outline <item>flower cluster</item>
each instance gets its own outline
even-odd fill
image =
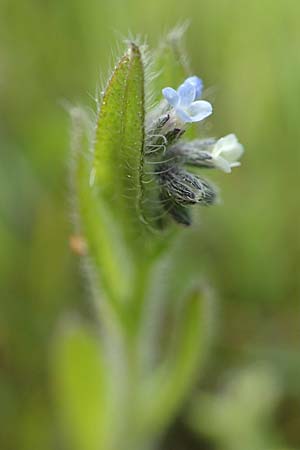
[[[188,226],[191,222],[189,206],[195,204],[210,205],[215,203],[217,197],[216,190],[212,184],[195,173],[196,168],[216,168],[230,174],[232,168],[240,165],[239,160],[244,150],[234,134],[230,134],[217,140],[213,138],[205,139],[198,139],[190,141],[180,140],[189,125],[194,122],[200,122],[212,114],[213,110],[212,105],[207,101],[201,99],[203,88],[202,80],[196,76],[190,76],[176,90],[170,87],[166,87],[162,91],[164,98],[156,110],[149,115],[147,129],[148,138],[146,148],[146,154],[149,165],[154,164],[156,168],[154,172],[159,188],[160,202],[165,212],[177,222]],[[193,172],[188,171],[187,167],[195,167]]]

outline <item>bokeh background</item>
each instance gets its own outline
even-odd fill
[[[195,73],[204,79],[214,103],[214,114],[209,123],[210,134],[219,136],[235,131],[246,149],[242,167],[230,176],[220,173],[213,177],[222,190],[223,205],[201,210],[199,223],[189,235],[186,245],[199,267],[199,273],[208,279],[219,297],[215,344],[199,385],[214,395],[228,374],[241,369],[250,371],[260,363],[267,364],[280,386],[280,399],[274,411],[275,429],[287,448],[300,447],[300,325],[299,321],[300,279],[300,218],[299,195],[300,165],[300,4],[298,0],[163,0],[140,1],[136,0],[65,0],[17,2],[2,0],[0,6],[0,277],[1,294],[0,315],[0,448],[4,450],[58,449],[57,427],[49,365],[50,346],[60,320],[66,312],[73,311],[89,315],[89,305],[77,258],[70,251],[68,241],[72,229],[70,219],[70,198],[68,190],[69,120],[65,105],[69,103],[93,106],[92,98],[100,78],[105,78],[117,54],[118,42],[129,33],[146,36],[151,46],[156,46],[165,32],[179,22],[192,19],[186,35],[186,45]],[[180,417],[165,442],[165,449],[214,448],[214,438],[207,436],[197,442]]]

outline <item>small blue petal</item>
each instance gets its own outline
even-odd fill
[[[190,76],[192,77],[187,78],[185,82],[189,82],[194,85],[194,86],[196,90],[196,94],[195,99],[200,98],[202,94],[203,88],[203,82],[199,77],[195,76]]]
[[[179,106],[185,108],[187,107],[195,100],[196,92],[195,86],[192,83],[188,82],[184,82],[178,89],[179,102]]]
[[[193,121],[190,115],[184,110],[180,108],[179,108],[177,109],[176,110],[176,116],[184,123],[191,123]]]
[[[171,87],[167,87],[162,90],[162,93],[165,98],[171,106],[176,107],[179,101],[179,96],[177,92],[172,88]]]
[[[201,121],[207,117],[212,114],[212,106],[209,102],[201,100],[192,103],[187,111],[190,116],[192,122],[196,122]]]

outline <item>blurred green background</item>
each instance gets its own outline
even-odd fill
[[[214,392],[227,371],[263,362],[269,364],[282,386],[283,393],[275,417],[277,429],[289,447],[300,446],[300,358],[299,354],[300,236],[299,182],[300,176],[300,2],[296,0],[184,0],[153,0],[143,3],[137,0],[54,0],[50,2],[34,0],[20,1],[2,0],[0,6],[0,272],[1,298],[0,323],[0,448],[4,450],[60,449],[49,367],[49,356],[52,340],[62,316],[72,310],[88,316],[90,308],[77,257],[70,253],[68,241],[71,232],[70,199],[68,187],[69,141],[69,118],[65,107],[67,103],[93,105],[92,98],[100,79],[104,80],[118,53],[119,43],[129,32],[146,36],[151,46],[155,46],[168,29],[187,19],[192,19],[186,37],[186,45],[195,73],[203,78],[214,106],[214,114],[209,122],[209,133],[218,137],[234,131],[247,149],[240,168],[229,177],[222,173],[213,176],[222,191],[223,205],[201,210],[197,226],[187,233],[186,246],[199,269],[199,276],[205,275],[219,297],[217,329],[214,347],[200,385]],[[192,435],[179,420],[178,426],[171,432],[164,448],[196,448]]]

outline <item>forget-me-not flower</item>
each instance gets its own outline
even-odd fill
[[[227,173],[231,173],[231,168],[235,167],[240,166],[240,162],[237,161],[242,155],[244,151],[242,144],[240,144],[235,134],[231,134],[219,139],[214,146],[212,150],[211,155],[213,160],[214,166],[222,170]]]
[[[186,79],[183,84],[180,85],[177,91],[171,87],[167,87],[162,90],[163,95],[168,102],[174,109],[177,116],[183,123],[197,122],[202,120],[212,114],[212,106],[209,102],[202,100],[195,100],[201,96],[203,84],[202,85],[202,80],[195,76],[193,76]]]
[[[189,83],[193,84],[196,90],[196,94],[195,99],[199,99],[201,97],[203,89],[203,80],[196,76],[191,76],[185,80],[185,83],[189,82]]]

